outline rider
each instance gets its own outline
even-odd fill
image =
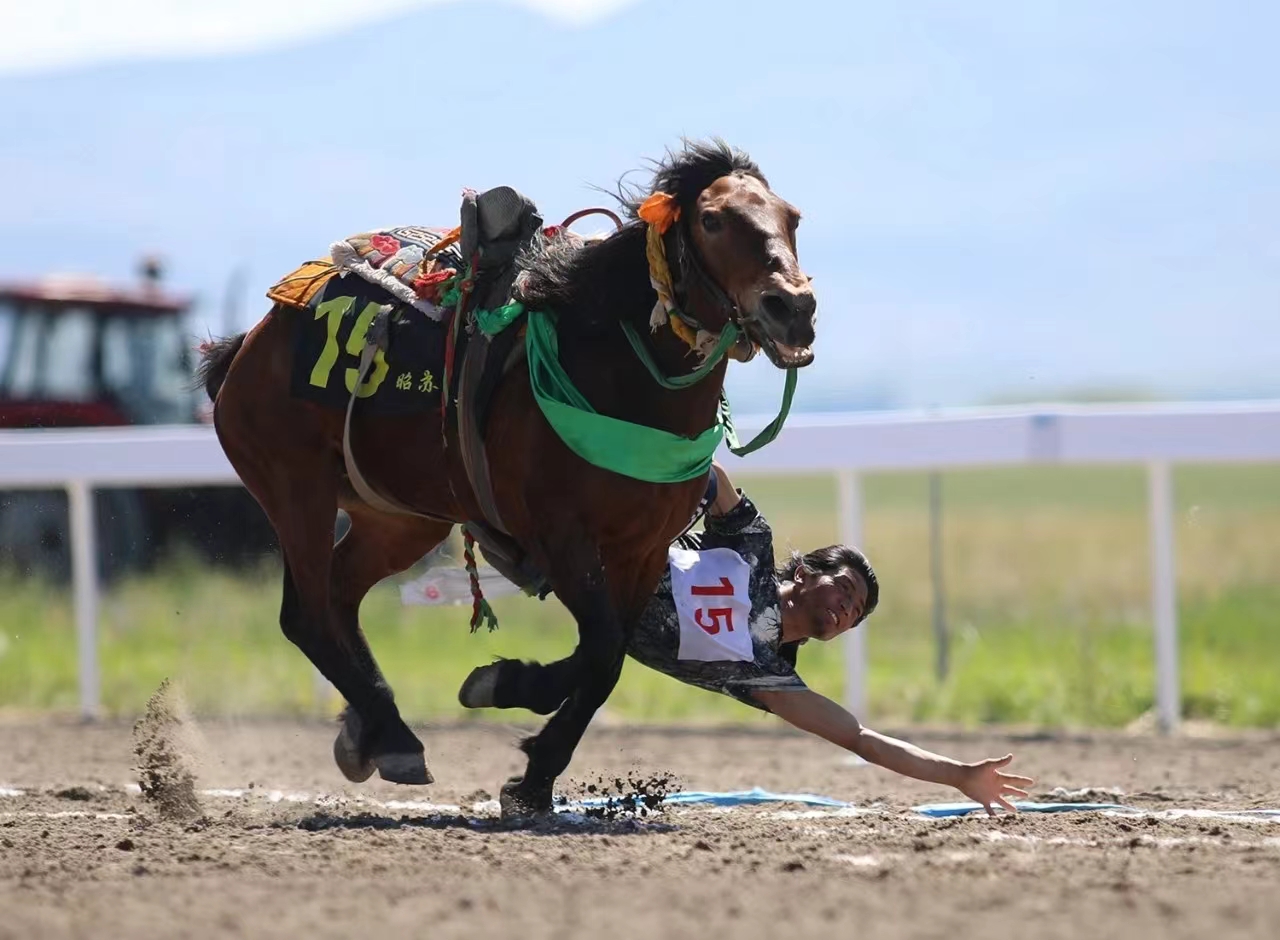
[[[733,486],[722,466],[714,463],[704,532],[680,538],[671,548],[669,566],[633,630],[626,653],[639,662],[688,684],[726,694],[851,751],[871,763],[920,780],[952,786],[993,814],[996,804],[1013,811],[1009,796],[1025,796],[1032,779],[1003,772],[1013,755],[970,763],[953,760],[866,728],[839,704],[807,688],[795,669],[797,650],[810,640],[828,641],[858,626],[878,605],[879,581],[864,554],[851,546],[835,545],[792,557],[775,570],[772,530],[751,501]],[[522,696],[499,690],[504,662],[476,668],[460,690],[459,699],[466,707],[532,707]]]

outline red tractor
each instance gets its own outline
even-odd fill
[[[0,283],[0,429],[77,427],[196,423],[205,413],[192,385],[193,355],[182,323],[191,301],[160,289],[158,265],[150,261],[143,267],[144,281],[134,288],[114,288],[88,278],[53,278],[31,283]],[[99,570],[104,578],[148,567],[165,551],[182,543],[214,562],[243,564],[271,551],[275,540],[258,505],[239,487],[204,487],[178,490],[99,489],[94,495],[99,524]],[[70,563],[66,498],[62,491],[17,491],[0,493],[0,567],[62,580],[68,576]]]

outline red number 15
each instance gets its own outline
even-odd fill
[[[723,625],[727,632],[733,632],[732,608],[696,608],[694,618],[697,625],[710,635],[719,634],[723,620]],[[734,589],[728,577],[721,576],[719,585],[701,586],[694,586],[690,588],[692,596],[730,596],[734,595]],[[711,623],[704,622],[704,613],[710,617]]]
[[[697,596],[732,596],[734,592],[733,587],[728,577],[721,576],[719,585],[707,586],[692,586],[691,591],[692,595]]]
[[[694,618],[697,625],[710,635],[717,635],[720,631],[722,617],[724,626],[727,632],[733,632],[732,608],[696,608]],[[711,623],[704,622],[703,614],[710,615]]]

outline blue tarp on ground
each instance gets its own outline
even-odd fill
[[[822,795],[801,793],[775,793],[756,787],[749,790],[722,792],[698,791],[681,791],[667,795],[663,802],[667,805],[688,805],[699,804],[726,807],[775,803],[787,803],[831,809],[851,808],[854,804]],[[1013,804],[1019,811],[1038,813],[1091,812],[1106,811],[1137,814],[1148,811],[1118,803],[1046,802],[1017,801]],[[913,808],[915,812],[930,818],[941,818],[961,816],[984,811],[980,804],[969,802],[921,804]],[[1229,817],[1249,816],[1280,820],[1280,809],[1214,810],[1209,815]],[[574,802],[569,808],[591,808],[602,807],[618,802],[618,798],[597,797]]]
[[[833,798],[811,794],[776,794],[757,787],[750,790],[723,792],[695,791],[681,791],[667,795],[663,801],[665,805],[707,804],[718,806],[735,806],[783,802],[830,808],[842,808],[852,805]],[[615,798],[593,798],[575,801],[576,805],[588,808],[603,807],[619,801]]]
[[[1012,804],[1020,811],[1030,812],[1055,813],[1085,811],[1113,811],[1137,813],[1142,811],[1121,804],[1105,803],[1044,803],[1024,801],[1017,801]],[[933,818],[961,816],[984,811],[980,804],[969,802],[922,804],[913,808],[915,812]]]

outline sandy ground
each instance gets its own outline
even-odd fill
[[[674,808],[650,818],[505,829],[473,807],[521,766],[514,727],[420,728],[437,784],[427,788],[345,784],[330,761],[333,726],[320,723],[202,724],[173,743],[198,774],[198,787],[246,790],[241,796],[201,794],[196,817],[174,821],[128,786],[139,781],[130,726],[10,719],[0,726],[0,841],[0,937],[317,937],[400,936],[520,938],[733,936],[848,937],[1276,937],[1280,931],[1280,824],[1169,816],[1168,809],[1280,808],[1280,737],[1172,740],[1117,735],[1020,737],[915,732],[917,742],[967,760],[1015,751],[1015,769],[1038,778],[1037,796],[1059,787],[1119,787],[1126,802],[1156,814],[1127,818],[1088,813],[931,821],[909,813],[915,803],[952,800],[957,794],[852,763],[828,744],[784,731],[659,731],[594,728],[580,749],[561,789],[573,797],[601,778],[667,771],[686,789],[764,788],[827,794],[877,809],[865,815],[836,815],[784,805],[724,812],[702,807]],[[459,804],[463,813],[391,803],[407,800]]]

